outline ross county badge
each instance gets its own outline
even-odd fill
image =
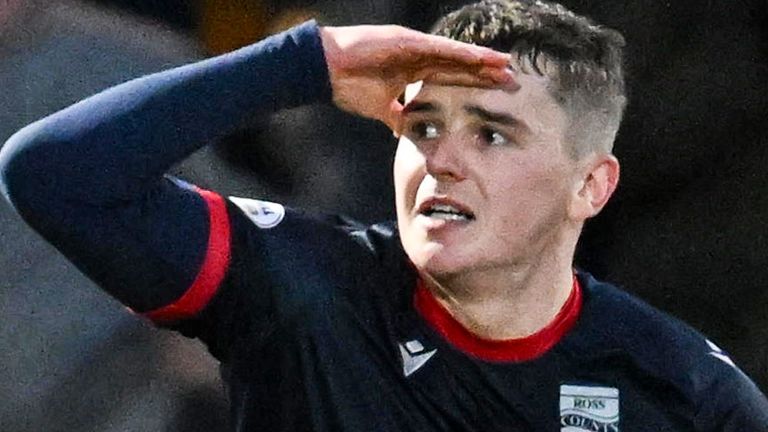
[[[560,388],[560,418],[561,432],[619,432],[619,392],[618,388],[587,385],[575,385],[563,384]]]

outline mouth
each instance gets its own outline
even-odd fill
[[[442,199],[437,198],[430,199],[421,204],[418,209],[418,214],[432,219],[459,222],[469,222],[475,220],[475,215],[471,210],[462,204],[448,199]]]

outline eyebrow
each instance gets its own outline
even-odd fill
[[[463,108],[466,113],[478,117],[483,120],[489,122],[496,123],[507,126],[518,128],[524,131],[530,131],[529,127],[522,119],[508,114],[498,112],[490,111],[477,105],[465,105]],[[441,106],[432,102],[428,102],[412,101],[403,108],[403,114],[407,114],[423,112],[430,113],[437,113],[441,112]]]
[[[408,114],[416,112],[439,112],[440,110],[439,106],[438,106],[433,103],[429,102],[424,102],[412,101],[403,108],[402,114]]]
[[[523,120],[508,114],[496,112],[493,112],[476,105],[467,105],[463,108],[468,114],[476,116],[485,121],[491,122],[513,127],[517,127],[525,130],[529,130],[528,126]]]

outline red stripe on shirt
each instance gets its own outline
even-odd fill
[[[460,350],[483,360],[499,362],[519,362],[531,360],[541,356],[553,347],[576,323],[580,314],[583,300],[581,286],[574,275],[571,293],[559,312],[549,324],[537,332],[524,338],[500,340],[493,340],[481,338],[470,332],[449,313],[426,287],[420,278],[414,296],[415,307],[427,322],[450,343]]]
[[[194,189],[205,200],[209,214],[209,235],[207,252],[200,270],[189,289],[175,302],[166,306],[142,314],[153,321],[158,323],[178,321],[196,316],[209,302],[215,294],[223,279],[229,266],[230,256],[230,229],[229,220],[224,199],[216,193],[198,188]]]

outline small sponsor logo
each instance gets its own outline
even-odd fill
[[[285,209],[281,204],[265,201],[234,197],[228,198],[241,209],[247,217],[253,221],[259,228],[266,229],[272,228],[278,225],[283,219],[285,215]]]
[[[619,392],[618,388],[586,385],[565,385],[560,386],[560,418],[561,432],[620,432],[619,425]]]
[[[400,343],[398,344],[403,363],[403,372],[405,377],[409,376],[426,364],[429,359],[435,354],[437,350],[426,351],[422,344],[417,340],[412,340],[405,343]]]

